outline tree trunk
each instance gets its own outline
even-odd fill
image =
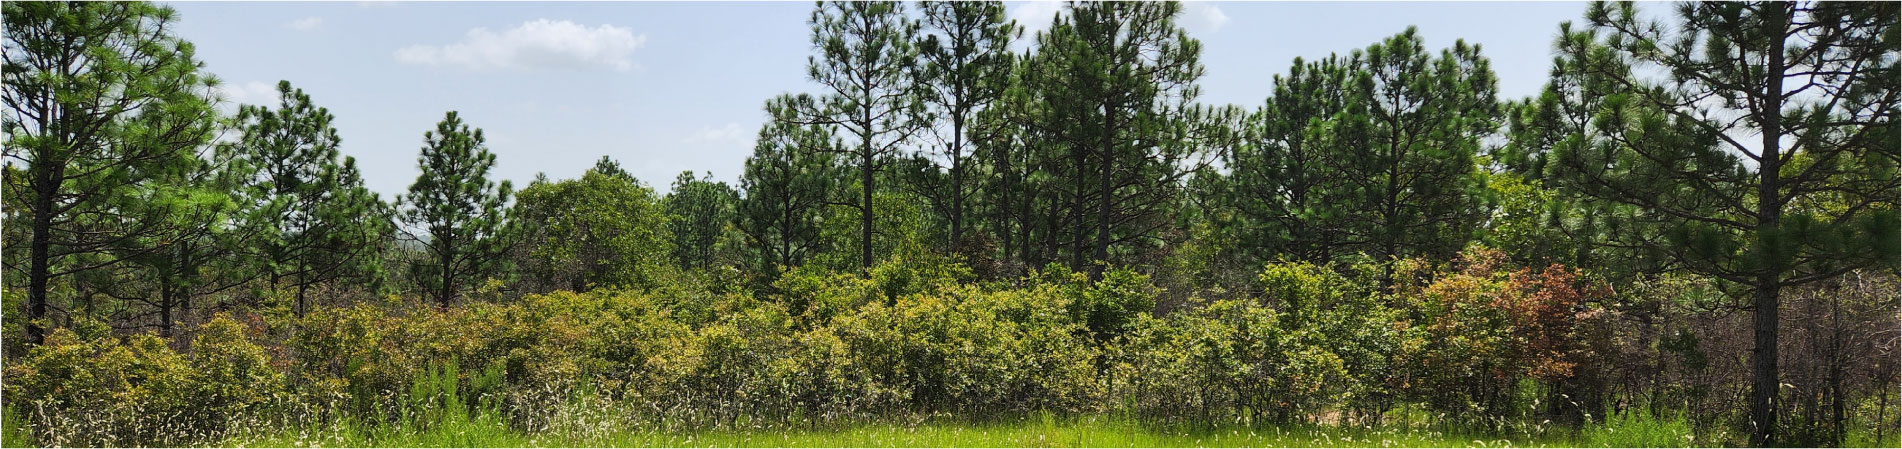
[[[168,339],[173,335],[173,309],[175,294],[170,282],[166,280],[160,288],[160,314],[161,318],[160,335]]]
[[[1101,139],[1101,153],[1098,188],[1099,192],[1097,230],[1097,240],[1094,246],[1092,265],[1090,271],[1092,280],[1100,280],[1108,260],[1107,250],[1111,239],[1111,214],[1113,198],[1112,173],[1115,168],[1115,108],[1108,104],[1104,104],[1105,116]]]
[[[963,187],[962,141],[963,133],[963,113],[952,115],[953,133],[953,141],[950,149],[951,161],[951,185],[952,204],[950,216],[951,226],[951,241],[954,247],[962,244],[962,224],[964,192]]]
[[[56,181],[59,177],[51,165],[35,164],[36,190],[32,208],[33,218],[31,232],[29,282],[28,290],[29,302],[27,321],[25,328],[27,342],[36,345],[44,343],[44,330],[40,322],[47,314],[48,286],[50,275],[50,240],[54,209],[53,198],[57,192]]]
[[[300,280],[299,284],[297,288],[296,299],[297,307],[296,316],[301,317],[309,311],[309,305],[307,301],[307,292],[309,284]]]
[[[872,245],[874,220],[873,207],[874,167],[874,152],[872,148],[872,140],[868,126],[862,129],[869,130],[863,137],[861,151],[862,196],[861,219],[861,249],[863,270],[868,276],[873,265],[873,252]]]
[[[439,262],[441,270],[439,288],[437,295],[440,309],[445,310],[449,307],[454,289],[454,273],[451,265],[454,259],[453,247],[454,243],[452,239],[442,239],[443,246],[438,252]]]
[[[1760,180],[1758,196],[1756,244],[1768,259],[1780,251],[1770,248],[1772,236],[1776,235],[1781,213],[1780,170],[1783,161],[1780,154],[1782,90],[1784,70],[1784,32],[1788,18],[1783,16],[1785,4],[1766,4],[1768,16],[1765,21],[1769,48],[1765,48],[1766,64],[1765,71],[1766,81],[1758,111],[1763,150],[1759,171]],[[1764,260],[1765,267],[1754,288],[1754,347],[1751,363],[1753,372],[1751,411],[1752,421],[1755,425],[1752,436],[1752,444],[1759,447],[1776,444],[1776,414],[1779,383],[1778,368],[1778,305],[1779,282],[1784,269],[1783,260]]]
[[[1751,419],[1754,426],[1752,445],[1761,447],[1775,444],[1775,426],[1778,392],[1777,342],[1778,304],[1777,299],[1778,291],[1774,284],[1754,287],[1754,335],[1755,345],[1751,360],[1752,372]]]

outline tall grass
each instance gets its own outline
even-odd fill
[[[1683,414],[1654,415],[1647,410],[1641,408],[1621,413],[1613,413],[1605,417],[1604,424],[1583,427],[1579,440],[1581,446],[1592,447],[1687,447],[1698,445],[1693,427]]]
[[[288,429],[226,441],[226,446],[479,447],[568,446],[613,447],[1137,447],[1523,447],[1578,446],[1578,442],[1562,439],[1505,439],[1401,427],[1273,426],[1193,426],[1159,427],[1129,419],[1099,415],[1059,418],[1047,415],[978,422],[955,420],[868,423],[800,429],[788,428],[735,429],[681,432],[646,426],[623,427],[611,432],[588,435],[557,432],[534,434],[514,431],[498,420],[480,415],[474,419],[434,425],[412,431],[402,428],[362,428],[347,423],[313,431]]]

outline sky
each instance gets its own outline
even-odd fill
[[[197,57],[224,83],[219,89],[230,111],[238,104],[277,105],[276,82],[286,79],[334,115],[343,154],[355,157],[369,187],[389,199],[414,182],[423,136],[452,109],[484,133],[497,161],[491,178],[512,180],[519,188],[543,172],[553,179],[576,177],[606,154],[646,184],[663,193],[683,170],[735,183],[764,119],[763,102],[780,93],[821,93],[806,77],[811,1],[694,3],[528,2],[175,2],[178,35],[196,45]],[[1572,2],[1188,2],[1177,22],[1203,44],[1200,102],[1253,108],[1267,100],[1273,76],[1287,73],[1294,57],[1312,59],[1362,48],[1414,26],[1434,54],[1460,39],[1481,45],[1497,75],[1502,100],[1530,96],[1544,84],[1552,57],[1551,43],[1562,21],[1579,21],[1586,4]],[[1059,2],[1007,2],[1009,15],[1027,28],[1025,42],[1064,8]]]

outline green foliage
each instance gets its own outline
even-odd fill
[[[1248,301],[1218,301],[1201,310],[1143,322],[1120,349],[1126,353],[1116,368],[1119,392],[1136,412],[1161,419],[1182,418],[1213,420],[1236,419],[1286,423],[1305,420],[1340,400],[1346,375],[1341,359],[1326,348],[1313,330],[1284,325],[1281,313]]]
[[[269,288],[290,288],[297,292],[296,309],[300,314],[307,309],[305,294],[311,286],[343,278],[374,279],[382,241],[393,231],[387,204],[366,188],[353,158],[339,156],[340,138],[332,124],[334,118],[326,108],[316,107],[308,95],[285,80],[278,83],[279,107],[242,105],[236,118],[240,136],[232,146],[234,171],[242,173],[239,190],[243,201],[244,226],[256,228],[259,236],[249,243],[260,266],[255,268],[272,283]]]
[[[404,232],[426,250],[412,268],[412,276],[422,290],[444,308],[479,281],[496,273],[508,244],[505,228],[509,223],[507,204],[513,191],[510,181],[504,180],[498,185],[487,178],[496,156],[488,151],[482,131],[466,125],[455,111],[449,111],[434,131],[424,133],[425,145],[418,160],[422,173],[410,187],[407,196],[399,197],[397,202],[405,205],[399,216]]]
[[[102,323],[82,322],[72,328],[60,328],[51,333],[46,344],[34,347],[24,359],[8,365],[6,392],[13,407],[19,407],[41,445],[132,445],[145,442],[184,443],[227,433],[232,423],[276,399],[283,389],[282,374],[262,348],[249,340],[244,326],[220,314],[200,328],[189,353],[182,355],[171,350],[164,340],[150,334],[137,334],[122,342],[110,336]]]
[[[1095,349],[1081,333],[1081,325],[1069,319],[1065,306],[1071,300],[1052,291],[988,294],[967,287],[934,295],[914,295],[897,298],[890,306],[875,302],[836,320],[836,333],[851,348],[854,365],[863,368],[874,382],[891,390],[893,400],[917,410],[950,410],[954,411],[1060,409],[1085,407],[1100,394],[1091,362]]]
[[[1053,263],[1040,272],[1030,274],[1035,281],[1029,288],[1047,290],[1071,298],[1065,309],[1074,321],[1084,324],[1091,336],[1100,342],[1111,341],[1129,332],[1132,324],[1150,313],[1155,306],[1155,292],[1147,277],[1127,268],[1114,269],[1104,273],[1102,281],[1091,282],[1085,274],[1073,271],[1062,265]]]
[[[740,188],[746,195],[739,205],[739,227],[758,260],[754,270],[769,283],[785,270],[802,265],[813,255],[824,250],[819,235],[823,217],[841,169],[834,155],[834,144],[830,129],[816,124],[802,125],[795,122],[799,109],[811,107],[811,96],[780,96],[767,103],[766,110],[770,117],[760,131],[753,155],[749,157],[740,180]]]
[[[199,327],[188,357],[192,369],[186,379],[187,385],[180,400],[192,401],[190,408],[203,414],[198,417],[210,426],[221,425],[275,399],[283,389],[283,373],[264,349],[251,341],[246,326],[224,315],[218,315]]]
[[[216,222],[195,209],[200,203],[196,186],[175,182],[204,165],[196,151],[212,139],[216,123],[211,91],[218,80],[202,72],[192,44],[175,36],[177,14],[168,7],[142,2],[109,3],[23,3],[6,5],[0,15],[5,17],[4,88],[4,155],[10,162],[4,186],[9,227],[23,228],[26,232],[9,232],[4,245],[10,282],[24,281],[27,298],[25,341],[42,343],[45,329],[37,320],[49,317],[49,306],[72,311],[72,305],[50,304],[52,281],[75,277],[109,277],[122,259],[169,248],[147,242]]]
[[[1683,416],[1656,416],[1641,409],[1622,413],[1607,415],[1603,425],[1590,427],[1579,436],[1580,447],[1692,447],[1697,442],[1689,424]]]
[[[731,267],[740,265],[743,261],[737,259],[743,243],[734,226],[737,218],[740,193],[724,182],[713,181],[710,173],[704,178],[695,178],[692,172],[682,172],[674,181],[664,201],[669,218],[668,228],[677,241],[673,251],[674,262],[679,266],[692,269],[709,269],[715,267]]]
[[[522,289],[536,293],[562,289],[581,291],[605,287],[652,288],[659,284],[675,252],[675,237],[670,231],[667,207],[653,191],[630,177],[617,176],[590,170],[577,179],[550,182],[538,180],[519,192],[514,212],[518,264],[523,270]]]
[[[1673,445],[1764,443],[1832,445],[1892,442],[1896,343],[1897,167],[1896,3],[1686,3],[1667,22],[1647,22],[1631,4],[1594,3],[1581,26],[1561,25],[1550,85],[1535,98],[1500,104],[1490,62],[1465,41],[1432,53],[1412,28],[1358,51],[1294,64],[1257,111],[1197,105],[1201,45],[1177,24],[1181,3],[1072,2],[1022,54],[1009,50],[1020,31],[999,3],[826,2],[813,8],[807,76],[826,91],[775,97],[737,187],[682,172],[664,199],[606,156],[574,180],[538,179],[521,192],[488,178],[496,161],[482,134],[451,112],[425,138],[416,181],[393,209],[365,188],[326,111],[283,81],[276,107],[244,105],[227,121],[171,10],[148,3],[5,3],[4,227],[6,333],[0,444],[58,446],[247,444],[260,436],[277,445],[679,445],[823,442],[1032,445],[1263,443],[1322,445],[1496,444]],[[384,266],[405,266],[413,287],[378,301]]]

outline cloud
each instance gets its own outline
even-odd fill
[[[685,139],[685,143],[745,143],[747,138],[747,130],[737,123],[729,123],[721,127],[703,126],[702,130],[689,136]]]
[[[645,34],[637,35],[629,28],[604,25],[589,27],[566,21],[539,19],[528,22],[502,33],[496,33],[484,28],[471,29],[460,42],[443,46],[414,45],[397,50],[394,55],[402,63],[434,66],[449,65],[475,69],[510,68],[547,68],[573,70],[609,69],[619,71],[628,71],[634,66],[629,56],[646,41]]]
[[[299,31],[311,31],[319,29],[323,24],[323,18],[315,16],[311,16],[284,23],[284,27]]]
[[[1212,33],[1218,31],[1231,20],[1215,3],[1200,1],[1183,2],[1183,12],[1180,18],[1180,25],[1192,32]]]
[[[232,83],[221,84],[215,88],[216,94],[227,101],[227,105],[247,104],[276,106],[279,95],[275,83],[268,83],[260,81],[252,81],[240,84]]]

